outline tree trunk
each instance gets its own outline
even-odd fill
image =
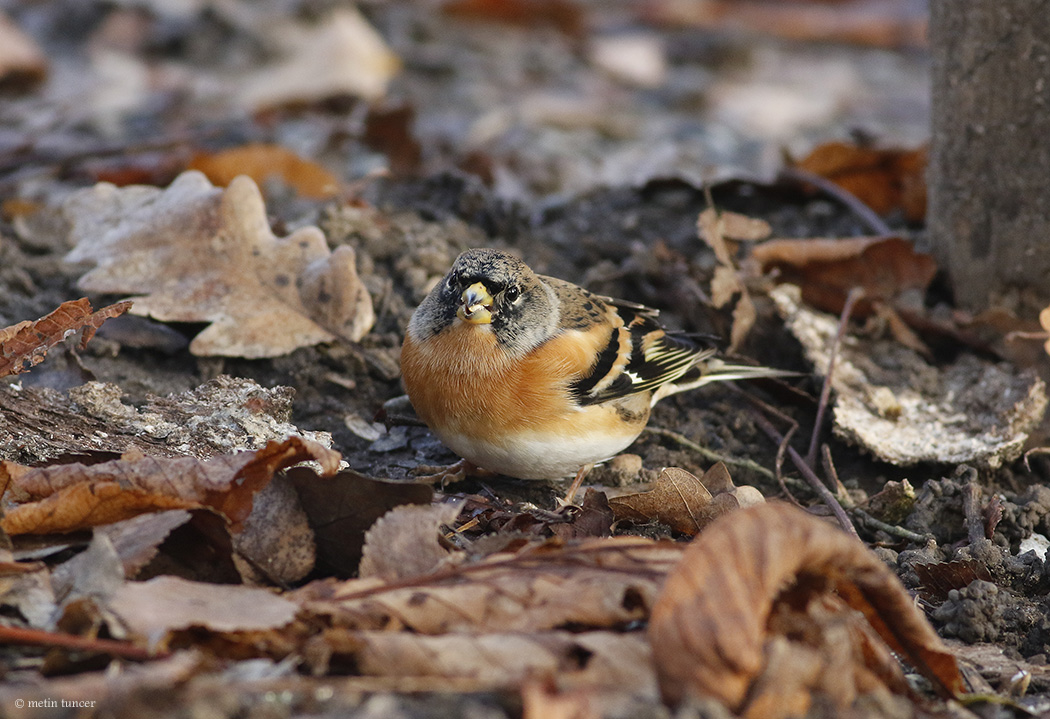
[[[929,178],[930,194],[929,225],[934,251],[949,273],[957,304],[977,311],[999,305],[1027,317],[1050,303],[1050,0],[932,0],[930,31],[933,56],[933,126]]]

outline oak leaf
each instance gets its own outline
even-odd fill
[[[356,342],[370,329],[375,319],[371,298],[356,273],[354,250],[344,245],[330,252],[323,234],[315,226],[300,228],[286,237],[275,237],[269,226],[262,197],[255,183],[247,177],[234,178],[225,190],[212,186],[201,172],[187,170],[165,190],[141,186],[118,188],[105,182],[73,194],[63,208],[72,225],[74,248],[65,258],[72,262],[91,262],[98,265],[79,279],[78,286],[92,292],[138,294],[132,312],[168,322],[211,322],[190,344],[191,353],[201,356],[274,357],[302,347],[343,338]]]
[[[222,455],[206,460],[189,457],[165,458],[146,457],[136,452],[127,454],[120,459],[93,465],[69,464],[32,468],[5,461],[0,463],[0,486],[9,486],[28,495],[31,501],[15,506],[0,520],[0,527],[9,534],[68,532],[123,520],[147,511],[209,507],[222,513],[237,527],[246,519],[252,508],[253,495],[267,485],[276,471],[306,460],[319,460],[326,472],[333,473],[338,470],[339,454],[313,441],[293,436],[282,442],[272,441],[259,451]]]
[[[677,704],[687,696],[714,698],[745,717],[783,717],[808,710],[817,694],[846,711],[857,696],[881,686],[899,694],[908,692],[905,676],[890,654],[891,649],[928,678],[943,696],[956,696],[965,690],[954,658],[910,598],[892,571],[861,543],[840,530],[789,505],[780,503],[756,506],[718,519],[690,544],[677,568],[669,575],[651,617],[648,631],[662,694],[668,703]]]
[[[24,321],[0,330],[0,377],[24,372],[43,361],[49,349],[61,342],[72,333],[83,328],[83,333],[80,343],[82,350],[105,320],[124,314],[133,306],[129,301],[120,302],[93,312],[90,303],[85,297],[79,300],[65,302],[47,316],[35,321]]]

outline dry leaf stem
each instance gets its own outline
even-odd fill
[[[848,512],[852,515],[860,518],[862,523],[870,529],[880,530],[898,538],[924,545],[933,537],[920,534],[899,526],[890,524],[878,519],[853,503],[848,493],[840,481],[832,459],[829,445],[825,443],[822,447],[822,462],[826,475],[837,488],[838,498]]]
[[[5,626],[0,626],[0,644],[17,644],[56,647],[81,651],[98,652],[121,658],[140,661],[165,658],[171,655],[163,649],[153,651],[127,642],[108,639],[100,639],[34,629]]]
[[[787,452],[793,463],[811,487],[831,510],[834,514],[845,532],[859,539],[859,536],[851,520],[839,501],[798,452],[794,448],[789,446]],[[783,441],[783,437],[768,419],[758,409],[752,409],[752,415],[756,423],[771,439],[779,444]]]
[[[830,399],[833,374],[838,354],[849,319],[856,303],[864,294],[863,289],[855,287],[849,291],[840,316],[838,327],[830,349],[828,363],[818,405],[810,442],[805,460],[807,465],[811,467],[815,467],[818,443],[826,412]]]
[[[643,431],[647,433],[670,439],[681,446],[694,452],[710,462],[721,462],[730,467],[736,467],[756,473],[769,480],[776,480],[776,474],[760,464],[748,459],[728,457],[703,447],[679,433],[666,429],[651,426],[647,426]]]

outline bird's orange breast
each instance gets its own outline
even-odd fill
[[[424,421],[440,433],[468,434],[482,438],[521,431],[547,430],[574,434],[584,429],[579,422],[586,421],[575,408],[569,396],[568,385],[590,368],[607,338],[593,333],[564,333],[544,343],[521,358],[512,358],[500,347],[488,326],[471,325],[457,321],[444,331],[421,342],[406,336],[400,357],[405,386],[414,407]]]

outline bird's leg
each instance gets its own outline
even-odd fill
[[[462,459],[452,464],[444,467],[421,466],[417,467],[416,471],[424,472],[428,471],[433,473],[415,477],[415,483],[438,485],[443,489],[449,484],[464,480],[469,476],[481,477],[492,476],[494,474],[464,459]]]
[[[561,503],[564,506],[572,505],[575,496],[586,477],[595,466],[592,462],[581,467],[576,474],[569,489]]]

